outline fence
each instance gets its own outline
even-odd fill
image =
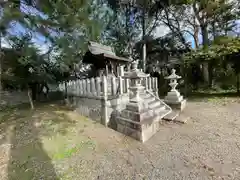
[[[59,87],[61,91],[65,91],[65,88],[67,88],[67,94],[73,96],[78,96],[91,98],[95,98],[99,99],[100,98],[104,98],[105,94],[108,98],[112,98],[119,95],[125,94],[129,92],[130,81],[131,80],[120,77],[115,77],[113,76],[109,77],[101,76],[103,77],[98,77],[89,79],[85,79],[72,81],[67,82],[67,87],[65,87],[65,84],[60,84]],[[142,79],[142,84],[146,89],[146,90],[154,92],[158,92],[158,89],[157,78],[153,77],[149,77]],[[106,78],[106,86],[104,83],[105,81],[102,79]],[[106,91],[105,93],[104,95],[104,91]],[[103,89],[106,88],[106,90]]]

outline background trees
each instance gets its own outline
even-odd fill
[[[153,0],[130,1],[84,0],[72,0],[68,1],[64,0],[55,1],[45,0],[41,1],[27,0],[19,1],[1,1],[0,6],[1,17],[0,24],[0,60],[1,86],[8,87],[12,86],[21,87],[31,87],[33,92],[33,83],[41,83],[38,79],[43,79],[42,81],[50,83],[68,80],[68,77],[78,71],[81,66],[81,59],[86,50],[88,40],[92,40],[113,46],[117,54],[123,56],[129,56],[129,51],[127,47],[130,41],[137,42],[134,52],[135,56],[143,60],[141,66],[145,68],[144,63],[146,60],[150,64],[154,64],[153,60],[144,53],[150,49],[155,48],[160,45],[150,42],[162,34],[156,35],[156,29],[162,27],[168,29],[168,36],[161,38],[161,42],[177,44],[176,40],[187,47],[190,41],[193,41],[195,50],[183,56],[178,56],[180,62],[185,57],[185,63],[191,64],[195,67],[200,70],[200,76],[204,77],[206,86],[212,87],[216,79],[228,68],[228,73],[239,74],[237,61],[239,52],[238,46],[239,26],[239,1],[214,0],[151,1]],[[36,39],[41,39],[41,45],[45,47],[44,51],[37,46],[38,42]],[[161,60],[163,55],[157,53],[155,57]],[[3,46],[3,42],[8,43],[8,50]],[[177,46],[169,46],[169,51]],[[20,80],[28,78],[26,82]]]

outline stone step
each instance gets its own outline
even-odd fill
[[[165,110],[161,110],[159,113],[155,114],[155,113],[146,117],[145,117],[143,121],[140,122],[144,124],[146,121],[162,120],[163,117],[166,116],[167,113],[169,113],[169,110],[163,109]]]
[[[158,116],[160,118],[162,118],[166,112],[168,112],[168,110],[166,110],[165,106],[161,105],[160,105],[156,107],[155,108],[148,111],[149,112],[144,115],[144,120],[146,119],[150,119],[155,117]]]
[[[167,113],[169,113],[171,112],[167,109],[165,109],[161,111],[158,115],[161,119],[166,116]]]
[[[146,103],[150,103],[156,100],[155,97],[151,96],[149,97],[145,97],[143,98]]]
[[[179,111],[172,111],[172,112],[164,117],[163,120],[176,122],[179,123],[183,123],[183,124],[187,123],[187,121],[191,118],[187,116],[186,117],[183,113],[182,115]]]
[[[140,94],[140,97],[143,99],[147,99],[151,97],[153,97],[149,94]]]
[[[191,120],[190,119],[190,117],[188,116],[186,116],[180,113],[179,116],[176,117],[175,122],[184,124],[188,122],[187,121]]]
[[[165,106],[160,104],[160,105],[156,107],[153,109],[155,115],[156,113],[157,115],[161,113],[161,112],[166,110]]]
[[[161,102],[157,100],[155,100],[148,103],[150,109],[153,109],[161,105]]]
[[[158,117],[162,118],[162,114],[163,115],[168,111],[170,110],[166,110],[165,106],[160,104],[161,105],[159,105],[155,107],[150,109],[146,109],[146,111],[145,112],[141,112],[140,114],[136,112],[135,112],[125,109],[121,112],[121,117],[125,118],[126,119],[130,119],[136,121],[142,121],[146,119],[150,119],[151,117],[160,116]]]
[[[174,121],[177,117],[178,115],[179,117],[179,112],[172,111],[170,114],[166,115],[163,119],[169,121]]]
[[[150,111],[148,110],[144,111],[146,112],[141,112],[140,114],[136,112],[125,109],[121,112],[121,117],[126,119],[130,119],[138,122],[145,119],[146,118],[152,115],[153,113],[152,114],[150,109]]]

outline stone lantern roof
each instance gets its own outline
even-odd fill
[[[140,79],[145,77],[149,77],[150,76],[149,74],[145,74],[145,73],[138,69],[137,68],[138,64],[138,60],[134,61],[132,63],[132,71],[128,72],[125,72],[124,77],[124,78],[135,79]]]

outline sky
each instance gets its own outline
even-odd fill
[[[48,51],[49,45],[44,36],[43,36],[38,33],[33,33],[32,41],[39,50],[43,53]],[[12,23],[9,28],[8,31],[11,35],[17,35],[26,34],[27,32],[26,28],[21,25],[22,24],[16,23]],[[36,15],[36,14],[44,18],[48,18],[40,12],[35,9],[30,7],[30,6],[25,5],[21,5],[21,11],[32,15]],[[10,47],[9,43],[5,40],[7,39],[3,39],[2,42],[2,46],[5,47]]]
[[[44,53],[45,52],[47,52],[48,48],[48,43],[47,43],[45,38],[41,35],[37,33],[33,33],[32,41],[40,51]],[[17,23],[11,26],[13,27],[9,29],[10,34],[13,35],[18,35],[27,33],[27,31],[24,27]],[[7,41],[5,40],[3,40],[3,46],[8,47],[9,47],[9,45]]]

